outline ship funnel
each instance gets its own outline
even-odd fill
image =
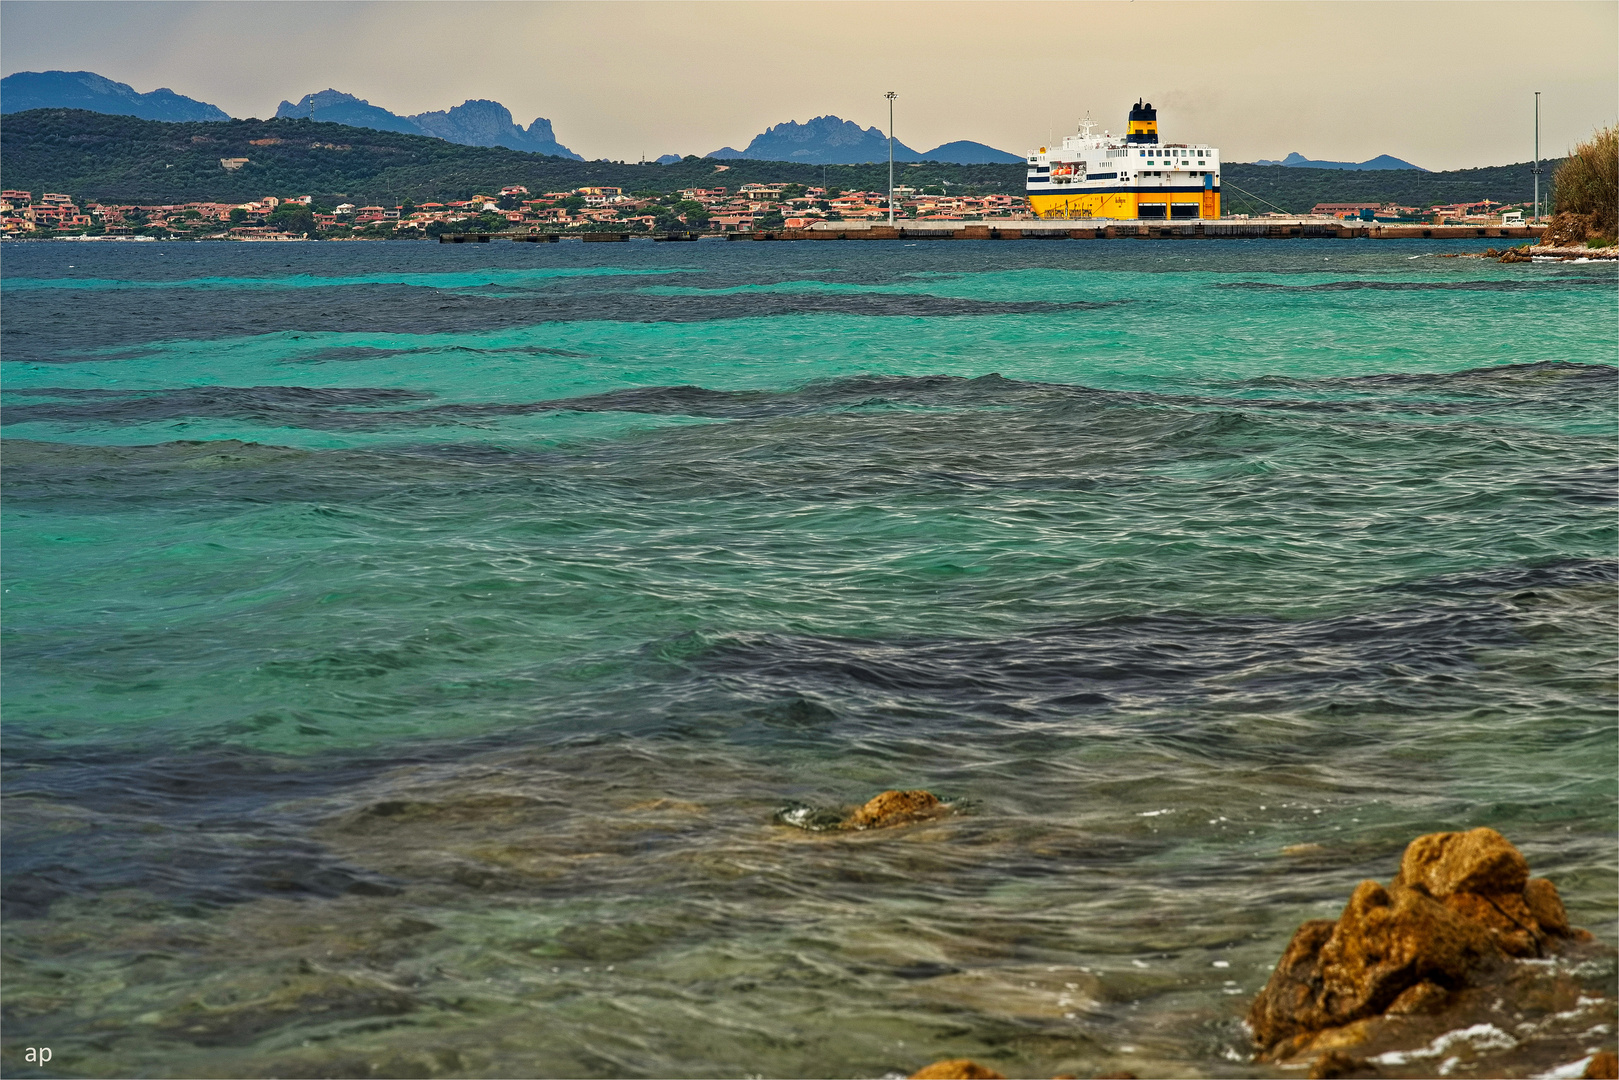
[[[1128,115],[1127,142],[1134,144],[1157,144],[1159,140],[1156,119],[1156,111],[1151,104],[1139,99]]]

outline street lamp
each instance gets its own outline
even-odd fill
[[[894,205],[893,152],[894,101],[898,95],[894,92],[889,90],[885,95],[889,102],[890,118],[888,143],[889,141],[889,148],[888,216],[890,228],[894,226]]]
[[[1538,221],[1541,215],[1540,186],[1540,178],[1541,168],[1539,154],[1539,99],[1541,95],[1537,90],[1534,94],[1534,205],[1533,219]]]

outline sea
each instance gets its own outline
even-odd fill
[[[181,1076],[888,1077],[961,1056],[1012,1075],[1259,1076],[1243,1016],[1301,920],[1334,916],[1361,879],[1389,880],[1412,837],[1487,825],[1508,836],[1602,942],[1617,943],[1619,281],[1612,263],[1496,264],[1478,242],[1298,240],[746,243],[8,243],[0,247],[4,990],[6,1075]],[[951,812],[916,825],[851,832],[821,827],[885,789],[929,789]]]

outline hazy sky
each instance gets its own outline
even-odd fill
[[[552,119],[558,140],[587,158],[629,159],[741,146],[770,124],[831,113],[867,125],[886,126],[885,90],[897,90],[896,136],[918,150],[967,138],[1019,153],[1070,130],[1085,113],[1117,132],[1138,95],[1156,104],[1165,139],[1214,143],[1231,160],[1280,157],[1293,150],[1315,158],[1358,161],[1385,152],[1433,169],[1522,162],[1532,155],[1532,93],[1542,90],[1542,152],[1553,157],[1619,115],[1619,8],[1614,2],[1064,2],[574,2],[74,2],[5,0],[0,5],[0,72],[88,69],[146,91],[162,86],[217,105],[236,117],[269,117],[281,101],[332,86],[402,114],[446,108],[477,96],[501,101],[525,125],[537,115]]]

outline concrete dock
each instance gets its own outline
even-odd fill
[[[770,233],[727,234],[728,238],[769,239],[1117,239],[1277,238],[1460,239],[1488,238],[1534,240],[1546,230],[1544,225],[1519,226],[1392,224],[1303,217],[1258,219],[1218,219],[1180,222],[1148,221],[1005,220],[972,222],[952,221],[896,222],[895,226],[862,222],[819,222],[803,230],[781,230]]]
[[[804,229],[757,230],[716,234],[678,233],[663,235],[610,232],[583,232],[579,233],[531,232],[443,234],[439,243],[485,243],[495,238],[519,242],[555,242],[564,235],[591,242],[624,242],[637,235],[656,240],[722,239],[728,241],[868,240],[972,240],[1326,238],[1363,239],[1491,239],[1532,241],[1544,234],[1545,225],[1500,226],[1478,225],[1389,224],[1302,217],[1290,218],[1197,220],[1185,222],[1015,219],[984,221],[905,221],[891,225],[866,222],[818,222]]]

